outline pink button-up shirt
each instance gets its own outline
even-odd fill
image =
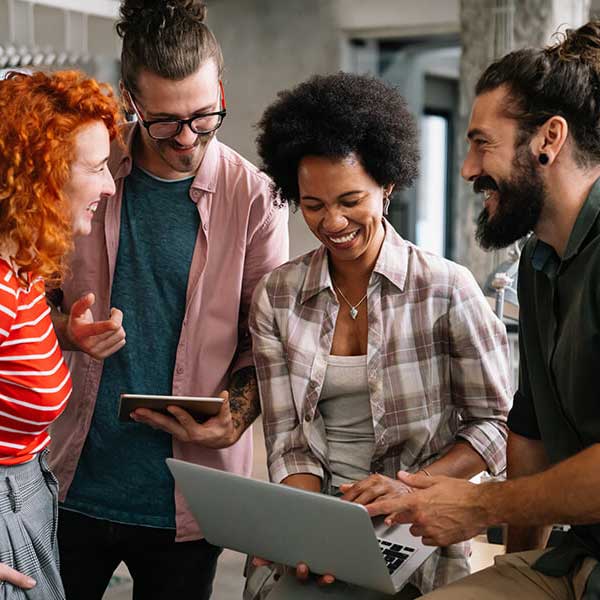
[[[241,156],[214,138],[208,146],[203,160],[190,188],[190,199],[196,203],[201,220],[192,259],[186,297],[186,309],[176,356],[172,387],[173,395],[212,396],[227,388],[230,374],[253,363],[247,321],[250,303],[255,285],[262,276],[288,259],[287,208],[274,203],[269,179]],[[71,265],[72,275],[64,285],[63,310],[69,310],[73,302],[90,291],[97,296],[92,311],[96,320],[108,319],[110,311],[110,298],[119,241],[121,205],[125,178],[132,170],[131,152],[137,126],[127,125],[124,132],[125,147],[113,145],[109,166],[117,184],[115,196],[100,205],[93,219],[91,235],[78,239]],[[66,355],[73,379],[73,394],[67,409],[51,429],[52,443],[51,465],[60,482],[60,499],[64,500],[74,476],[92,418],[104,363],[82,352],[71,352]],[[214,450],[173,439],[173,457],[249,476],[252,464],[252,434],[248,430],[235,445],[226,449]],[[177,541],[185,541],[200,538],[201,534],[181,494],[175,490]],[[153,359],[149,348],[148,361]]]

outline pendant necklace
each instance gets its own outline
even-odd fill
[[[367,297],[368,292],[364,295],[360,301],[354,305],[351,304],[349,300],[348,300],[340,289],[334,283],[333,286],[336,291],[341,295],[350,308],[349,312],[352,319],[355,320],[358,314],[358,308]]]

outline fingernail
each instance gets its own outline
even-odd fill
[[[26,581],[27,585],[34,587],[36,585],[36,581],[33,579],[29,577],[28,577]]]

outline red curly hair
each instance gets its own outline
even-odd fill
[[[70,167],[74,158],[75,138],[79,128],[93,121],[102,120],[106,126],[111,140],[118,136],[120,113],[117,103],[109,86],[95,81],[76,71],[48,73],[37,72],[30,75],[12,71],[0,84],[0,242],[10,250],[20,278],[24,284],[36,277],[42,277],[50,287],[58,285],[66,272],[66,256],[72,248],[72,231],[70,207],[62,191],[70,176]]]

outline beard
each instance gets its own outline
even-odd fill
[[[513,164],[513,173],[509,180],[495,180],[487,176],[478,177],[474,183],[474,191],[479,192],[486,190],[496,191],[498,199],[494,215],[490,215],[488,209],[484,208],[477,219],[476,240],[484,250],[492,250],[504,248],[529,234],[538,222],[543,208],[546,191],[539,169],[539,165],[526,144],[517,148]]]
[[[156,149],[164,161],[174,170],[183,173],[195,172],[199,167],[205,154],[206,148],[214,136],[214,132],[206,135],[202,134],[198,135],[193,145],[195,150],[191,154],[178,156],[168,152],[168,149],[176,149],[181,147],[175,139],[157,140],[154,141]]]

